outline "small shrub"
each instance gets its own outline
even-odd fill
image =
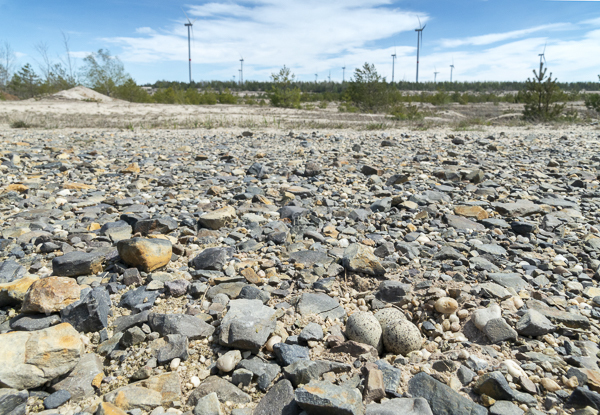
[[[378,74],[373,64],[365,63],[362,68],[356,68],[355,73],[349,84],[347,92],[347,97],[355,106],[364,111],[374,112],[388,107],[390,99],[389,87],[385,79]]]
[[[30,128],[30,125],[26,122],[22,120],[15,120],[17,121],[13,121],[10,125],[11,128]]]
[[[291,86],[295,79],[295,75],[291,73],[291,70],[284,65],[282,69],[277,73],[271,74],[272,85],[271,85],[267,95],[272,105],[276,107],[291,108],[300,108],[300,103],[302,95],[300,90],[297,86]]]
[[[231,93],[231,92],[227,87],[223,92],[218,95],[218,99],[219,103],[224,104],[236,104],[237,102],[237,97]]]
[[[551,121],[556,119],[561,115],[566,105],[556,103],[563,98],[563,94],[555,79],[552,79],[552,73],[546,77],[547,68],[541,62],[539,72],[533,71],[534,77],[527,79],[524,92],[522,97],[525,104],[523,115],[524,119],[530,121]]]
[[[417,120],[425,118],[423,114],[416,105],[400,103],[391,108],[390,115],[394,120]]]
[[[326,109],[328,107],[328,103],[329,102],[323,101],[319,103],[318,106],[321,109]]]
[[[599,113],[600,113],[600,94],[587,94],[585,97],[585,103],[586,107],[590,110],[593,110]],[[599,79],[600,81],[600,75],[598,75]]]

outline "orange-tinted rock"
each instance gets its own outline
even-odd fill
[[[482,207],[478,206],[470,206],[463,205],[459,206],[456,206],[454,209],[455,214],[466,217],[470,217],[475,218],[479,220],[486,219],[489,217],[488,213]]]
[[[70,304],[80,300],[80,287],[74,279],[66,277],[48,277],[36,281],[32,284],[24,298],[22,312],[44,313],[47,314],[60,311]]]

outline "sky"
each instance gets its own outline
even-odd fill
[[[126,0],[80,1],[52,0],[0,0],[0,43],[7,42],[15,52],[17,68],[28,62],[37,68],[40,58],[35,48],[42,42],[46,44],[54,61],[65,58],[63,32],[68,38],[69,49],[80,67],[84,56],[101,48],[107,49],[122,61],[127,72],[140,84],[161,80],[188,81],[188,51],[186,14],[193,23],[192,76],[193,80],[239,80],[240,58],[244,59],[244,80],[267,80],[285,64],[302,81],[350,79],[355,68],[367,62],[375,64],[377,71],[389,81],[392,77],[392,54],[396,54],[394,80],[414,81],[416,77],[417,27],[425,25],[420,53],[419,81],[433,81],[437,71],[437,81],[449,81],[453,64],[453,81],[524,81],[537,66],[543,51],[550,71],[562,82],[597,81],[600,73],[600,0],[575,1],[527,0],[267,0],[260,1]]]

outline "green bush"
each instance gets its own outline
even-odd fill
[[[547,68],[541,62],[539,72],[533,69],[534,78],[528,78],[522,96],[525,107],[523,113],[524,119],[530,121],[551,121],[557,119],[562,113],[566,105],[557,103],[564,99],[564,95],[556,81],[552,79],[552,73],[546,77]]]
[[[385,79],[378,74],[373,64],[365,63],[362,68],[356,68],[354,75],[348,86],[347,93],[347,97],[350,102],[363,111],[375,112],[387,108],[390,103],[390,91]]]
[[[416,105],[400,103],[393,106],[389,113],[392,118],[396,120],[416,120],[423,119],[424,115],[423,114]]]
[[[237,97],[231,93],[231,92],[227,87],[225,90],[218,95],[218,99],[219,103],[224,104],[236,104],[237,102]]]
[[[144,89],[137,85],[133,79],[130,78],[122,84],[115,87],[113,93],[113,97],[124,100],[131,102],[144,103],[152,102],[152,98]]]
[[[169,87],[169,88],[157,90],[152,97],[154,102],[159,103],[170,104],[183,103],[179,98],[178,100],[178,95],[173,88]]]
[[[588,94],[585,99],[585,104],[587,108],[591,110],[595,110],[596,112],[600,113],[600,94]]]
[[[300,108],[301,92],[299,88],[292,85],[296,76],[290,72],[292,71],[284,65],[282,69],[277,73],[271,73],[271,79],[272,83],[267,94],[272,106],[287,108]]]
[[[17,121],[13,121],[10,125],[11,128],[29,128],[30,126],[29,124],[22,120],[15,120]]]

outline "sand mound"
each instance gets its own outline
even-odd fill
[[[122,101],[105,95],[104,95],[86,87],[82,86],[78,86],[67,90],[61,91],[48,97],[47,99],[72,100],[86,101],[101,102],[117,102]]]

